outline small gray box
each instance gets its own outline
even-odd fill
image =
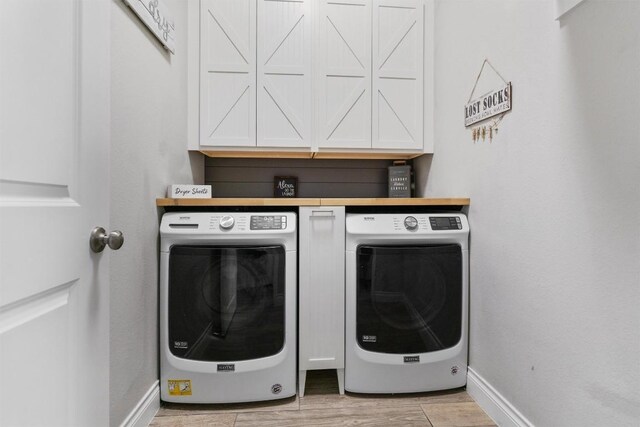
[[[388,198],[407,198],[411,197],[411,165],[404,165],[402,166],[388,166]]]

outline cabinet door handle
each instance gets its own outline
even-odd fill
[[[312,210],[312,214],[310,217],[310,219],[326,218],[333,219],[335,218],[335,213],[331,210]]]

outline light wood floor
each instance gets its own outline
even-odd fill
[[[226,427],[267,426],[289,427],[294,426],[426,426],[440,427],[495,426],[494,422],[482,410],[463,389],[442,392],[392,395],[370,395],[349,393],[339,396],[335,371],[308,371],[305,396],[301,398],[295,397],[276,401],[246,404],[202,405],[164,404],[150,425],[156,427],[174,426],[178,427],[215,426]]]

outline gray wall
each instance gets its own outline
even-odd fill
[[[432,163],[424,158],[416,164],[421,195],[470,196],[471,260],[470,367],[496,389],[530,421],[539,426],[637,425],[640,418],[640,197],[640,83],[640,1],[586,1],[559,22],[553,20],[554,1],[459,1],[436,1],[436,145]],[[513,111],[506,116],[494,141],[474,144],[463,122],[463,109],[485,56],[513,86]],[[484,75],[477,95],[501,83],[490,71]]]
[[[242,159],[208,158],[205,161],[205,183],[213,185],[213,197],[273,197],[274,176],[295,176],[298,180],[299,197],[387,197],[388,191],[387,183],[388,171],[387,167],[394,163],[389,160],[340,160],[306,159]]]
[[[190,157],[186,149],[186,2],[179,0],[164,1],[175,16],[177,36],[176,55],[169,55],[132,12],[119,0],[112,0],[112,17],[111,75],[112,83],[112,136],[110,170],[111,176],[111,228],[123,230],[126,244],[118,251],[111,254],[111,278],[110,425],[115,426],[121,423],[158,378],[158,316],[158,211],[155,206],[155,197],[165,197],[167,185],[175,183],[203,182],[203,166],[201,154]]]

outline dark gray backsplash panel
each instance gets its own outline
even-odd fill
[[[387,197],[387,169],[393,162],[389,160],[332,160],[310,159],[241,159],[211,158],[207,157],[205,161],[205,183],[213,186],[213,197],[273,197],[273,186],[274,176],[296,176],[298,180],[298,197]]]

